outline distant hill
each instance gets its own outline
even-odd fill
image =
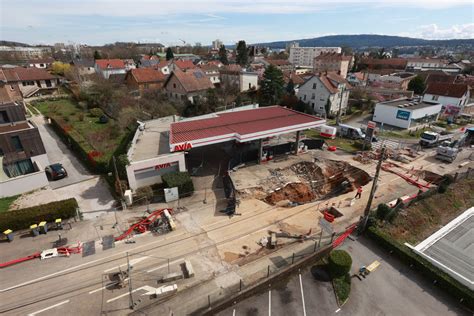
[[[30,47],[30,45],[23,43],[11,41],[0,40],[0,46],[6,46],[23,47]]]
[[[261,45],[273,48],[285,48],[287,44],[298,41],[301,47],[333,47],[348,46],[357,49],[369,47],[386,47],[386,48],[398,46],[449,46],[449,47],[461,45],[474,46],[474,39],[462,39],[440,40],[429,40],[414,38],[396,36],[378,35],[339,35],[319,37],[315,38],[273,42],[267,43],[259,43],[256,45]]]

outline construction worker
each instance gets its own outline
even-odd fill
[[[355,196],[356,200],[357,198],[360,199],[361,197],[361,195],[363,190],[361,186],[360,186],[357,188],[357,192]]]

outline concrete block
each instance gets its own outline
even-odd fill
[[[171,285],[163,286],[161,287],[156,289],[155,294],[157,298],[160,298],[168,296],[176,293],[178,289],[177,286],[177,284],[173,284]]]
[[[194,277],[194,271],[191,262],[189,260],[185,260],[184,265],[187,279],[188,278]]]
[[[173,281],[183,279],[183,274],[178,272],[174,272],[176,273],[171,273],[164,276],[160,281],[164,283]]]

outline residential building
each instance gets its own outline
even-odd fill
[[[77,69],[78,75],[82,77],[82,78],[95,74],[95,67],[94,69],[95,61],[92,59],[76,59],[72,61],[72,65]]]
[[[54,58],[48,57],[50,58],[33,59],[28,61],[27,63],[28,67],[33,67],[43,69],[50,68],[53,62],[55,61]]]
[[[212,49],[215,50],[219,50],[220,48],[223,44],[223,42],[221,40],[217,39],[213,41],[212,42]]]
[[[12,82],[8,83],[4,80],[0,80],[0,104],[11,103],[16,103],[23,104],[23,98],[21,92],[17,83]]]
[[[413,73],[403,72],[398,72],[396,73],[388,74],[386,75],[378,76],[377,79],[371,81],[371,86],[384,88],[395,89],[408,90],[408,85],[411,80],[417,76]]]
[[[130,70],[126,75],[125,80],[128,87],[136,91],[138,91],[139,95],[142,95],[144,91],[151,89],[162,89],[165,81],[166,77],[161,71],[151,68],[138,68]]]
[[[174,56],[175,59],[184,60],[189,60],[193,62],[197,61],[201,59],[199,56],[192,54],[183,54],[175,53]],[[164,52],[160,53],[155,54],[162,60],[166,60],[166,53]]]
[[[51,51],[51,47],[38,47],[40,46],[32,47],[9,46],[0,46],[0,52],[4,52],[8,53],[13,57],[29,59],[36,58],[42,58],[46,57],[51,54],[52,50]]]
[[[270,59],[262,58],[261,61],[266,67],[270,65],[272,65],[284,72],[289,71],[287,72],[291,72],[294,68],[294,66],[288,61],[290,60],[282,59]]]
[[[125,75],[127,71],[127,69],[124,61],[120,59],[97,59],[99,60],[95,60],[95,66],[94,66],[96,73],[106,79],[109,79],[110,75],[113,74],[121,74]]]
[[[448,74],[444,72],[434,72],[430,71],[430,72],[426,77],[425,81],[425,85],[427,86],[433,83],[445,83],[450,84],[455,83],[456,77],[456,76]]]
[[[347,56],[341,53],[330,52],[326,53],[322,53],[314,58],[313,67],[313,73],[331,72],[335,72],[341,76],[341,77],[346,78],[352,62],[354,56]]]
[[[257,72],[249,71],[243,68],[236,64],[232,64],[223,67],[219,70],[220,72],[220,80],[222,84],[228,83],[237,87],[240,92],[258,89],[258,78],[259,74]]]
[[[438,118],[442,109],[442,105],[440,103],[431,101],[423,101],[419,99],[400,98],[400,99],[376,103],[374,114],[372,120],[376,122],[405,129],[420,127],[435,122]]]
[[[16,84],[21,92],[23,98],[28,98],[37,95],[54,93],[58,88],[60,84],[60,78],[49,73],[46,70],[37,68],[30,68],[16,67],[14,68],[0,68],[0,81],[4,81],[6,83],[14,85]]]
[[[205,96],[208,89],[213,89],[214,86],[208,76],[200,69],[190,69],[184,73],[179,68],[172,72],[165,82],[164,87],[170,99],[174,100],[189,101],[193,103],[198,99]]]
[[[199,67],[206,75],[214,85],[218,85],[220,82],[220,76],[219,67],[213,65],[207,64],[203,65],[202,65]]]
[[[49,163],[47,155],[37,127],[27,120],[25,116],[25,109],[22,104],[13,102],[0,104],[0,198],[20,194],[41,188],[48,185],[48,181],[44,169]]]
[[[332,52],[337,53],[341,53],[342,51],[341,47],[300,47],[298,43],[294,43],[290,45],[290,52],[289,59],[290,63],[296,66],[303,67],[308,67],[313,68],[314,64],[314,58],[318,56],[323,53],[327,53]]]
[[[317,114],[329,116],[337,115],[339,111],[343,114],[346,110],[350,91],[352,87],[347,81],[346,79],[335,73],[321,73],[310,77],[305,83],[300,86],[297,95],[300,100],[308,104]]]
[[[367,73],[361,72],[356,72],[352,73],[348,73],[348,75],[346,79],[353,87],[361,87],[366,86],[367,82]]]
[[[427,101],[438,102],[444,106],[444,107],[453,106],[458,108],[461,113],[463,110],[465,105],[469,103],[470,95],[470,88],[467,84],[443,83],[430,83],[424,92],[423,97],[423,101]]]
[[[453,63],[451,65],[446,59],[430,58],[407,58],[407,64],[406,69],[409,71],[420,72],[431,70],[442,70],[446,72],[453,73],[458,73],[462,70],[461,67]]]
[[[155,68],[160,63],[160,59],[159,57],[155,55],[149,56],[150,55],[145,55],[139,60],[138,64],[139,68]]]
[[[210,60],[212,61],[208,61],[207,64],[210,65],[217,66],[219,68],[223,67],[224,65],[221,61],[217,60]]]
[[[123,59],[124,64],[126,71],[133,70],[131,69],[136,69],[136,65],[133,59]]]
[[[176,71],[174,70],[179,69],[182,71],[186,71],[190,69],[195,69],[196,67],[192,61],[190,60],[181,60],[177,59],[179,60],[173,60],[169,65],[170,72],[171,71]]]
[[[397,71],[404,70],[407,66],[407,59],[401,58],[386,58],[382,59],[372,58],[363,58],[358,62],[360,69],[391,69],[391,72],[395,72]]]

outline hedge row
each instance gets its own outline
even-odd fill
[[[8,229],[15,231],[23,229],[28,229],[31,225],[40,223],[41,221],[54,222],[56,218],[67,219],[76,216],[76,209],[78,208],[78,204],[75,198],[71,198],[69,199],[63,200],[21,209],[10,211],[0,213],[0,231],[4,231]]]
[[[165,174],[161,177],[163,182],[167,188],[178,187],[179,197],[190,196],[194,191],[194,186],[191,178],[188,172],[175,172],[171,173]]]
[[[352,259],[348,252],[341,250],[334,250],[329,254],[328,261],[328,265],[330,273],[332,277],[340,277],[345,275],[350,272],[352,264]]]
[[[471,309],[474,309],[474,292],[469,289],[425,259],[414,253],[412,250],[396,241],[386,233],[382,231],[375,226],[370,226],[367,230],[367,236],[373,240],[378,244],[389,251],[393,252],[401,261],[411,266],[431,282],[435,280],[438,282],[435,284],[458,300],[462,300],[462,304]]]

